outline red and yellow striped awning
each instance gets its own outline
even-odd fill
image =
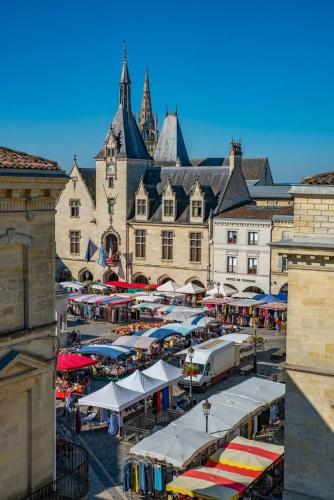
[[[210,456],[204,467],[189,470],[178,477],[166,487],[168,491],[200,499],[221,500],[235,500],[240,498],[250,484],[257,478],[284,453],[284,447],[256,441],[252,441],[241,437],[237,437],[223,447],[218,449],[214,454]]]

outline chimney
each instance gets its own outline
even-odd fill
[[[231,143],[229,161],[229,165],[230,175],[236,167],[242,168],[242,152],[241,141],[236,141],[232,140]]]

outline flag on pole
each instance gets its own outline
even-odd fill
[[[90,261],[97,249],[97,247],[91,239],[89,237],[89,239],[86,252],[85,258],[86,262],[90,262]]]
[[[99,255],[97,263],[102,267],[106,267],[107,254],[105,249],[102,243],[101,243],[99,247]]]

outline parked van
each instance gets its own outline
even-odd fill
[[[229,340],[225,340],[221,337],[219,338],[209,340],[198,345],[193,346],[194,354],[192,361],[192,365],[194,365],[197,371],[197,375],[192,375],[192,385],[195,387],[200,387],[204,392],[208,384],[212,384],[228,376],[232,372],[236,366],[236,345],[234,341]],[[180,383],[187,386],[190,384],[190,376],[186,376]],[[190,361],[188,353],[185,359],[184,367],[186,368]]]

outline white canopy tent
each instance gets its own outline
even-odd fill
[[[117,383],[111,382],[99,390],[92,393],[78,400],[78,404],[82,406],[90,406],[108,409],[118,412],[120,412],[129,406],[143,399],[143,394],[139,392],[136,392],[120,386]]]
[[[169,464],[183,468],[193,460],[202,450],[205,445],[200,442],[196,450],[196,435],[201,436],[206,435],[214,440],[226,436],[254,415],[258,414],[275,401],[284,397],[286,385],[254,377],[227,390],[210,397],[209,401],[211,405],[210,415],[208,419],[208,434],[204,433],[205,427],[205,421],[203,413],[202,403],[199,404],[164,429],[146,438],[129,450],[131,454],[157,459]],[[167,445],[168,439],[173,440],[173,435],[177,437],[174,447]]]
[[[136,348],[147,349],[157,340],[153,337],[148,337],[132,335],[125,335],[127,336],[122,336],[117,338],[112,344],[114,346],[119,346],[131,348]]]
[[[85,286],[83,283],[71,281],[67,281],[59,283],[60,285],[69,290],[75,290],[79,291],[83,289]]]
[[[247,299],[252,299],[259,294],[252,292],[237,292],[232,295],[232,298]]]
[[[137,301],[135,302],[158,303],[159,303],[161,299],[162,298],[157,295],[141,294],[137,293],[133,298]],[[158,306],[161,307],[162,305]]]
[[[169,313],[164,316],[164,320],[169,321],[178,321],[182,322],[189,318],[196,316],[197,316],[198,312],[198,310],[193,309],[192,311],[190,307],[189,310],[182,310],[180,307],[180,310],[176,310]]]
[[[140,310],[145,309],[152,310],[154,311],[163,307],[163,304],[159,303],[146,302],[142,302],[131,307],[135,310],[139,309]]]
[[[104,291],[109,289],[115,288],[114,286],[110,285],[92,284],[94,285],[90,285],[90,289],[91,288],[95,290]]]
[[[231,340],[235,342],[237,344],[247,343],[252,335],[248,334],[235,333],[233,334],[227,334],[222,337],[225,340]]]
[[[190,282],[185,285],[177,289],[176,292],[179,293],[195,295],[200,293],[204,293],[205,292],[205,288],[200,287],[191,282]]]
[[[131,448],[131,454],[137,455],[163,461],[168,457],[168,462],[174,466],[179,467],[185,467],[196,455],[216,441],[218,439],[204,432],[199,432],[192,429],[181,428],[173,423],[160,431],[144,439]]]
[[[215,286],[215,287],[209,290],[208,290],[206,294],[209,296],[211,296],[219,294],[225,296],[231,296],[235,293],[235,289],[229,286],[224,284],[224,285]]]
[[[175,292],[182,286],[177,284],[171,280],[170,280],[165,283],[161,285],[159,285],[156,289],[156,291],[161,292]]]
[[[160,360],[142,373],[138,370],[131,375],[115,383],[111,382],[99,390],[79,399],[78,404],[82,406],[91,406],[109,409],[118,412],[120,412],[128,407],[152,394],[157,391],[174,384],[182,378],[182,370]]]

